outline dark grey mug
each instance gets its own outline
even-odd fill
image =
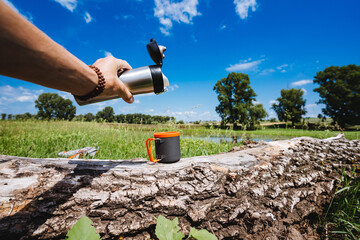
[[[180,132],[164,132],[154,133],[154,138],[150,138],[146,140],[146,144],[148,156],[149,156],[149,160],[153,162],[172,163],[179,161],[181,157],[180,148]],[[155,141],[156,159],[153,159],[153,156],[151,146],[151,141],[153,140]]]

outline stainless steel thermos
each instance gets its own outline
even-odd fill
[[[124,71],[119,74],[119,80],[123,82],[129,89],[132,94],[135,95],[154,92],[155,94],[159,94],[165,92],[168,85],[169,87],[169,82],[166,76],[162,72],[161,68],[163,63],[164,53],[166,51],[166,47],[162,46],[159,46],[155,40],[151,39],[149,44],[147,44],[147,49],[151,58],[155,63],[155,65],[146,66]],[[100,96],[83,101],[75,98],[76,102],[80,105],[85,105],[102,101],[118,98],[121,97],[117,95],[113,96]]]

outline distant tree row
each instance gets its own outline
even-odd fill
[[[1,113],[1,120],[26,120],[30,119],[49,120],[68,120],[83,121],[114,122],[123,123],[140,124],[144,124],[165,123],[170,121],[175,122],[175,118],[167,116],[153,116],[139,113],[129,114],[123,114],[115,115],[114,111],[112,107],[106,107],[95,115],[91,113],[76,115],[76,107],[72,105],[71,100],[63,98],[57,94],[53,93],[42,93],[35,102],[35,105],[38,109],[38,113],[34,115],[29,113],[21,114],[11,114]]]
[[[105,107],[104,109],[100,111],[95,115],[91,113],[88,113],[84,115],[81,114],[76,116],[74,119],[76,121],[83,121],[114,122],[122,123],[139,124],[165,123],[171,121],[175,121],[175,117],[163,116],[153,116],[139,113],[129,114],[123,114],[115,115],[114,111],[112,107]]]
[[[34,119],[38,119],[38,116],[35,114],[30,114],[28,111],[27,113],[21,114],[10,114],[2,113],[1,116],[1,120],[23,120]]]

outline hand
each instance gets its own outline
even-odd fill
[[[104,92],[99,96],[120,96],[125,102],[130,103],[134,102],[133,96],[127,87],[119,80],[118,75],[118,71],[130,70],[132,68],[126,61],[110,56],[107,57],[98,59],[93,65],[99,68],[101,72],[102,72],[106,82]]]

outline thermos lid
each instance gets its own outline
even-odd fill
[[[166,47],[162,46],[159,46],[156,41],[153,38],[149,41],[151,42],[147,44],[147,49],[150,56],[154,62],[158,65],[162,66],[163,62],[164,61],[162,61],[165,56],[164,53],[166,51]]]

